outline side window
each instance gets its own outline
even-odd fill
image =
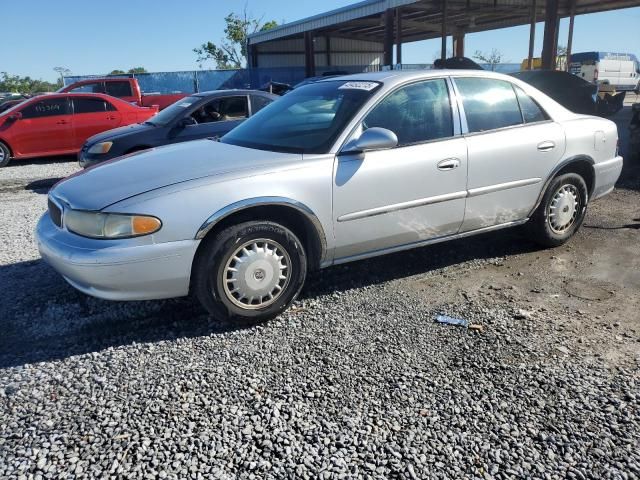
[[[258,95],[252,95],[251,98],[252,114],[255,114],[263,108],[273,102],[270,98]]]
[[[220,99],[220,112],[222,121],[229,120],[236,120],[248,117],[248,113],[247,96],[237,96],[235,97],[229,97]]]
[[[120,98],[123,97],[132,96],[131,86],[128,81],[109,81],[105,82],[106,86],[106,93],[109,95]]]
[[[541,122],[550,119],[547,115],[536,102],[519,87],[514,85],[522,113],[523,118],[525,123]]]
[[[191,115],[197,122],[199,124],[216,122],[221,120],[220,105],[220,99],[216,99],[209,102],[195,110]]]
[[[67,97],[62,98],[48,99],[39,101],[31,104],[20,110],[24,119],[47,117],[68,114],[68,106]]]
[[[70,92],[75,93],[105,93],[104,85],[101,81],[96,83],[92,83],[83,85],[72,89]]]
[[[510,83],[505,81],[485,78],[456,78],[455,81],[461,96],[467,122],[470,133],[486,131],[521,124],[523,121],[516,95]]]
[[[363,128],[381,127],[392,131],[398,136],[398,146],[411,144],[453,136],[453,126],[452,113],[446,81],[442,79],[435,79],[421,82],[402,87],[392,93],[382,100],[367,116],[363,122]]]
[[[73,98],[74,114],[79,114],[111,111],[115,109],[110,103],[104,100],[96,98]]]

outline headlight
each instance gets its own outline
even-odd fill
[[[156,232],[161,228],[162,223],[158,218],[151,216],[121,214],[103,213],[74,210],[69,209],[64,211],[64,224],[67,229],[79,235],[92,238],[111,239],[134,237],[151,234]]]
[[[100,142],[93,145],[93,146],[89,148],[88,153],[93,154],[105,154],[109,152],[113,144],[113,142]]]

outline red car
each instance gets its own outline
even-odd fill
[[[10,159],[17,159],[57,155],[77,154],[86,140],[93,135],[122,126],[144,122],[157,113],[157,108],[138,107],[116,98],[103,94],[72,94],[66,93],[34,97],[0,114],[0,167],[7,165]]]

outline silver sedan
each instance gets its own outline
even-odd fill
[[[514,78],[488,72],[439,70],[416,72],[383,72],[328,79],[305,86],[285,95],[218,141],[204,140],[163,147],[117,159],[61,181],[49,193],[49,209],[38,223],[37,236],[41,254],[71,285],[88,294],[112,300],[157,299],[195,294],[214,317],[267,319],[283,311],[299,294],[308,270],[320,268],[527,223],[533,238],[546,248],[561,245],[575,233],[583,221],[588,203],[612,191],[623,164],[617,152],[618,133],[614,123],[600,118],[574,114],[534,88]]]

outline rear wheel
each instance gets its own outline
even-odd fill
[[[9,149],[4,143],[0,142],[0,168],[6,166],[9,162],[11,157],[10,155],[10,151]]]
[[[575,173],[566,173],[555,178],[550,184],[539,206],[529,222],[535,240],[543,246],[554,247],[564,244],[580,228],[586,213],[588,194],[586,183],[582,177]]]
[[[222,319],[230,319],[262,321],[275,317],[289,306],[300,292],[306,276],[307,264],[306,254],[301,242],[291,230],[274,222],[262,221],[253,221],[239,224],[228,228],[218,233],[204,244],[196,259],[194,267],[194,278],[193,289],[200,302],[213,316]]]

